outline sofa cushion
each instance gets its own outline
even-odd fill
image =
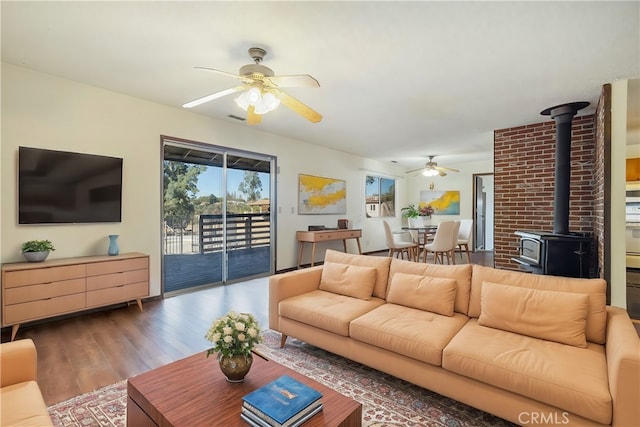
[[[460,265],[440,265],[412,262],[393,258],[389,271],[389,278],[390,282],[395,273],[403,273],[442,278],[448,278],[455,279],[457,283],[457,287],[454,307],[454,311],[466,315],[469,307],[469,297],[471,282],[472,267],[470,264]]]
[[[468,320],[466,316],[456,313],[452,317],[444,316],[430,312],[407,307],[390,303],[387,303],[353,320],[350,327],[350,335],[353,339],[437,366],[441,366],[442,358],[442,351],[447,344]]]
[[[473,265],[473,271],[468,316],[477,318],[481,314],[481,291],[483,282],[488,282],[518,286],[526,288],[542,290],[568,292],[589,295],[589,310],[586,322],[586,341],[602,344],[605,342],[606,322],[607,317],[606,310],[606,282],[601,279],[586,279],[541,275],[504,270],[478,265]]]
[[[481,291],[481,313],[478,319],[478,324],[516,333],[584,348],[586,345],[585,330],[589,299],[589,295],[564,292],[538,290],[488,282],[484,282]]]
[[[373,298],[369,300],[364,300],[320,290],[316,290],[289,298],[280,302],[278,307],[279,315],[308,325],[344,336],[349,336],[349,323],[354,319],[383,304],[384,300]]]
[[[443,351],[443,368],[459,374],[527,397],[557,407],[603,424],[610,424],[612,420],[612,403],[608,385],[607,365],[604,346],[588,342],[587,348],[580,348],[478,325],[477,319],[471,319],[453,338]]]
[[[447,279],[401,273],[396,273],[392,277],[387,296],[387,302],[428,311],[447,316],[452,316],[454,311],[454,305],[456,293],[457,283],[454,279]]]
[[[34,426],[40,427],[53,425],[48,413],[47,407],[42,397],[40,389],[35,381],[27,381],[0,388],[0,425],[4,427],[13,426],[29,427]]]
[[[389,267],[392,259],[386,257],[351,254],[334,250],[328,249],[325,254],[325,262],[331,262],[344,264],[348,264],[365,267],[374,267],[377,271],[375,284],[372,295],[376,297],[384,299],[386,296],[387,288],[387,284],[389,276]]]
[[[354,265],[325,262],[323,266],[319,289],[322,290],[365,300],[370,300],[376,279],[376,269],[372,267],[362,267]]]

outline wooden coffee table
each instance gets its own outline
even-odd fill
[[[288,375],[308,385],[322,393],[323,410],[304,424],[305,427],[318,426],[361,426],[362,412],[362,404],[279,364],[254,354],[252,368],[243,383],[228,383],[222,373],[214,356],[207,358],[204,352],[163,366],[128,379],[127,425],[139,427],[152,426],[247,426],[240,416],[243,396],[283,375]]]

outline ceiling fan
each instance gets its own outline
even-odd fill
[[[434,156],[428,156],[429,160],[424,167],[407,171],[406,173],[411,173],[421,171],[424,176],[437,176],[435,175],[443,176],[447,175],[446,171],[451,172],[459,172],[459,170],[445,167],[441,167],[437,165],[437,163],[433,161]]]
[[[184,108],[191,108],[236,92],[244,92],[235,100],[241,107],[247,111],[247,122],[251,125],[259,124],[263,114],[273,110],[281,103],[313,123],[321,121],[322,115],[280,89],[286,87],[307,87],[312,88],[320,86],[317,80],[308,74],[292,75],[282,75],[278,76],[269,68],[260,64],[267,52],[263,48],[253,47],[247,50],[255,63],[242,66],[238,75],[206,67],[194,67],[197,69],[212,72],[240,80],[243,84],[194,100],[183,105]]]

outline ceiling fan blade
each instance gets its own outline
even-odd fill
[[[243,90],[248,86],[238,86],[219,92],[197,99],[182,105],[183,108],[192,108],[199,105],[228,95],[232,93]]]
[[[215,69],[206,67],[193,67],[196,69],[211,72],[222,75],[228,77],[235,78],[243,81],[244,82],[251,83],[253,80],[249,78],[235,74]]]
[[[264,79],[265,82],[274,87],[307,87],[309,88],[320,87],[319,83],[316,79],[306,73],[301,75],[282,75],[278,76],[266,77]]]
[[[438,173],[439,176],[446,176],[447,174],[447,173],[441,170],[439,170]]]
[[[280,91],[274,90],[274,93],[281,103],[302,116],[308,120],[314,123],[320,122],[322,119],[322,115],[296,99],[284,92]]]
[[[423,170],[426,168],[422,167],[420,168],[419,168],[407,171],[404,173],[411,173]]]
[[[262,116],[258,114],[255,113],[255,107],[251,105],[250,104],[247,110],[247,121],[248,125],[256,125],[260,123],[261,123]]]
[[[459,172],[459,170],[451,168],[438,166],[438,167],[435,168],[437,169],[441,169],[452,172]]]

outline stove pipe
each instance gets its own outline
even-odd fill
[[[554,228],[553,232],[557,234],[569,235],[569,212],[570,190],[571,168],[571,142],[572,120],[578,111],[588,106],[590,102],[574,102],[555,106],[544,110],[539,114],[546,115],[550,115],[555,122],[556,126],[555,178],[554,205]]]

